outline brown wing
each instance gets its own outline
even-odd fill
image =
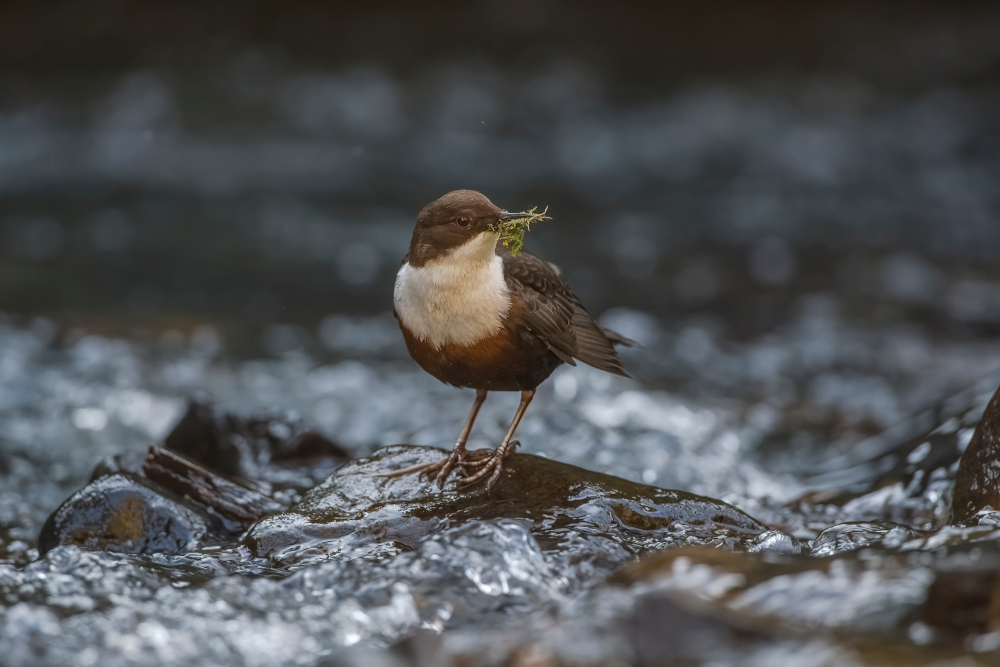
[[[618,375],[629,377],[611,341],[627,344],[632,342],[612,332],[605,333],[595,322],[566,284],[562,280],[554,266],[522,250],[515,258],[509,254],[503,255],[506,282],[511,292],[522,300],[526,307],[526,322],[530,330],[557,356],[566,363],[576,366],[574,358],[594,367]]]

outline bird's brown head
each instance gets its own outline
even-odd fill
[[[483,234],[490,235],[483,242],[495,242],[500,236],[487,228],[502,220],[509,219],[517,215],[503,211],[482,194],[471,190],[454,190],[427,205],[418,216],[411,240],[409,260],[410,265],[419,267],[436,258],[443,256]]]

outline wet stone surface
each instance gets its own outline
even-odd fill
[[[69,498],[46,521],[38,540],[40,552],[44,553],[60,545],[72,545],[128,553],[183,553],[201,546],[231,543],[250,525],[262,517],[286,509],[281,502],[227,479],[176,453],[159,447],[152,447],[141,461],[134,457],[114,457],[99,464],[89,484]]]
[[[975,523],[980,512],[1000,509],[1000,390],[998,390],[989,403],[961,460],[956,475],[953,499],[953,518],[956,523],[964,524]]]
[[[413,549],[427,534],[474,521],[521,520],[529,527],[534,538],[546,551],[558,552],[591,542],[596,546],[612,543],[614,551],[638,555],[648,551],[689,544],[707,544],[741,550],[767,528],[739,510],[723,502],[686,493],[647,486],[532,455],[515,454],[508,458],[498,487],[488,494],[456,490],[452,484],[442,493],[433,482],[416,473],[398,477],[386,476],[399,470],[440,460],[448,453],[434,448],[398,446],[380,450],[368,458],[351,462],[309,493],[290,511],[265,518],[251,529],[243,542],[254,556],[268,559],[274,565],[285,565],[310,558],[351,555],[392,554]]]
[[[182,553],[196,549],[207,530],[204,519],[191,509],[185,506],[181,498],[167,498],[167,492],[139,476],[126,474],[103,475],[67,500],[46,522],[39,538],[39,550],[44,553],[60,545],[72,544],[91,549],[130,553]]]

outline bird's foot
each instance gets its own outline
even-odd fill
[[[506,447],[495,450],[485,449],[467,450],[463,448],[453,450],[447,458],[435,462],[420,464],[389,472],[376,473],[372,476],[392,478],[415,474],[434,476],[433,481],[442,490],[448,477],[454,469],[458,468],[463,476],[458,479],[458,487],[469,486],[489,476],[483,491],[488,493],[496,482],[501,472],[504,459],[520,445],[519,441],[511,441]]]
[[[480,461],[487,458],[492,454],[492,450],[484,449],[468,450],[455,448],[448,457],[434,465],[434,470],[438,471],[434,479],[439,489],[443,489],[446,481],[451,472],[457,467],[465,474],[468,467],[478,465]],[[427,474],[433,471],[427,470]]]
[[[465,487],[485,479],[487,480],[484,489],[484,493],[488,493],[497,481],[502,470],[504,460],[520,445],[519,441],[511,441],[506,447],[502,446],[495,451],[483,450],[476,450],[476,460],[467,462],[463,468],[479,468],[479,470],[460,478],[458,482],[459,487]],[[480,454],[486,452],[485,456]]]

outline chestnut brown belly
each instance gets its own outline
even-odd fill
[[[527,330],[509,326],[509,320],[497,335],[489,337],[471,345],[446,344],[439,348],[417,338],[401,323],[401,327],[408,350],[415,361],[426,371],[442,382],[456,386],[496,391],[524,391],[534,389],[546,379],[561,362],[541,341]]]

